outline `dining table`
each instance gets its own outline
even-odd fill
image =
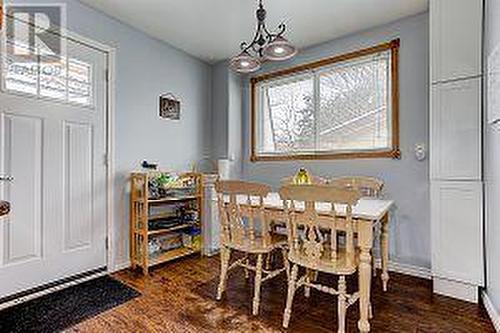
[[[362,332],[370,332],[370,327],[369,320],[371,316],[371,303],[370,296],[372,272],[372,251],[375,234],[374,230],[380,230],[381,274],[382,285],[383,291],[387,291],[389,276],[388,270],[389,252],[389,231],[390,215],[391,209],[394,205],[394,201],[386,199],[369,197],[363,197],[352,207],[353,225],[354,234],[357,235],[360,260],[358,277],[359,281],[359,298],[360,318],[358,322],[358,329]],[[264,206],[265,212],[269,220],[277,224],[283,223],[286,219],[284,203],[277,192],[271,192],[264,199]],[[335,204],[335,208],[336,216],[339,217],[336,227],[339,231],[345,226],[345,220],[340,219],[346,213],[346,205]],[[316,203],[316,210],[319,216],[331,214],[332,210],[331,203]],[[248,205],[258,205],[259,198],[250,198],[241,195],[236,198],[239,205],[243,206]],[[299,211],[304,208],[304,202],[295,202],[295,208]]]

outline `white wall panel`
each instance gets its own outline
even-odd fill
[[[452,181],[450,182],[433,182],[431,189],[432,243],[432,271],[434,276],[476,285],[484,285],[483,270],[483,242],[482,211],[482,182],[462,182]]]
[[[481,180],[481,78],[457,81],[432,86],[431,101],[431,178],[438,180]]]
[[[92,131],[92,125],[66,122],[64,124],[64,182],[64,205],[65,209],[64,216],[64,250],[72,250],[90,245],[92,232],[93,191],[92,158],[93,154]]]
[[[481,75],[482,53],[481,43],[482,39],[482,0],[430,0],[431,72],[431,76],[432,82],[446,81],[461,78]]]
[[[3,234],[4,254],[3,265],[15,264],[42,257],[42,214],[41,210],[42,200],[41,186],[42,164],[42,122],[41,118],[4,114],[1,129],[3,146],[2,150],[1,165],[2,174],[14,176],[14,181],[3,184],[6,200],[13,202],[22,202],[22,205],[13,205],[8,221],[1,226],[5,228]],[[14,152],[23,152],[21,154]]]

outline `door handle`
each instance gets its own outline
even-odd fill
[[[10,182],[14,181],[14,177],[9,175],[0,175],[0,181]]]

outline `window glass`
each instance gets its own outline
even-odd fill
[[[393,113],[393,100],[395,91],[392,87],[393,74],[392,69],[392,48],[357,56],[350,56],[341,61],[333,61],[310,68],[301,67],[300,71],[288,70],[282,75],[273,73],[266,78],[252,81],[254,96],[252,108],[254,124],[252,128],[254,137],[252,153],[263,156],[281,156],[344,154],[364,152],[390,152],[394,150]]]

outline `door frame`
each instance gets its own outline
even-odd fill
[[[115,211],[114,213],[115,193],[114,183],[115,175],[115,89],[116,51],[116,47],[110,46],[68,30],[64,29],[64,34],[68,37],[76,41],[94,48],[106,53],[106,64],[107,68],[105,80],[106,86],[105,120],[106,136],[106,155],[105,159],[106,165],[106,189],[107,187],[106,206],[107,210],[106,217],[106,259],[107,273],[117,271],[114,245],[115,241],[114,236],[114,225]]]
[[[104,75],[105,85],[106,90],[104,95],[106,100],[104,104],[105,112],[104,116],[105,142],[106,147],[104,159],[106,170],[106,235],[107,239],[106,252],[106,261],[107,271],[113,271],[114,261],[113,240],[114,215],[115,217],[113,206],[115,193],[113,183],[115,175],[114,160],[115,144],[114,140],[115,106],[115,73],[116,47],[107,45],[64,28],[61,28],[61,35],[78,43],[97,50],[104,53],[106,58],[106,66],[107,70]],[[15,95],[27,98],[33,98],[30,95],[21,93],[14,93]],[[51,101],[50,99],[40,98],[46,101]],[[54,99],[53,103],[60,103]]]
[[[120,268],[116,266],[114,245],[115,241],[114,236],[114,225],[115,211],[114,213],[115,193],[114,183],[115,175],[115,115],[115,86],[116,54],[117,47],[108,45],[88,37],[79,34],[65,28],[61,28],[61,34],[66,37],[72,39],[77,42],[96,49],[106,54],[106,62],[107,70],[105,75],[106,91],[105,115],[106,143],[106,154],[105,158],[106,170],[106,186],[107,190],[106,201],[106,272],[109,273],[113,272]]]
[[[105,116],[105,127],[106,131],[105,135],[106,151],[105,161],[106,169],[106,186],[107,190],[106,201],[106,272],[111,273],[123,268],[116,265],[116,256],[114,244],[115,243],[114,234],[114,224],[115,214],[114,210],[115,196],[115,189],[114,185],[115,173],[115,101],[116,55],[117,47],[108,45],[65,28],[61,28],[61,35],[92,48],[105,53],[107,70],[105,76],[106,89]]]
[[[92,274],[39,291],[0,304],[1,309],[56,291],[85,281],[90,279],[122,269],[121,265],[117,265],[116,258],[114,230],[115,208],[115,187],[114,185],[115,173],[115,79],[116,53],[117,47],[108,45],[62,27],[60,27],[61,35],[74,41],[92,48],[104,53],[106,57],[106,65],[107,69],[104,74],[105,86],[105,96],[106,100],[104,106],[106,110],[104,115],[105,143],[106,146],[104,159],[106,171],[106,242],[106,270]],[[3,19],[4,13],[0,13]]]

